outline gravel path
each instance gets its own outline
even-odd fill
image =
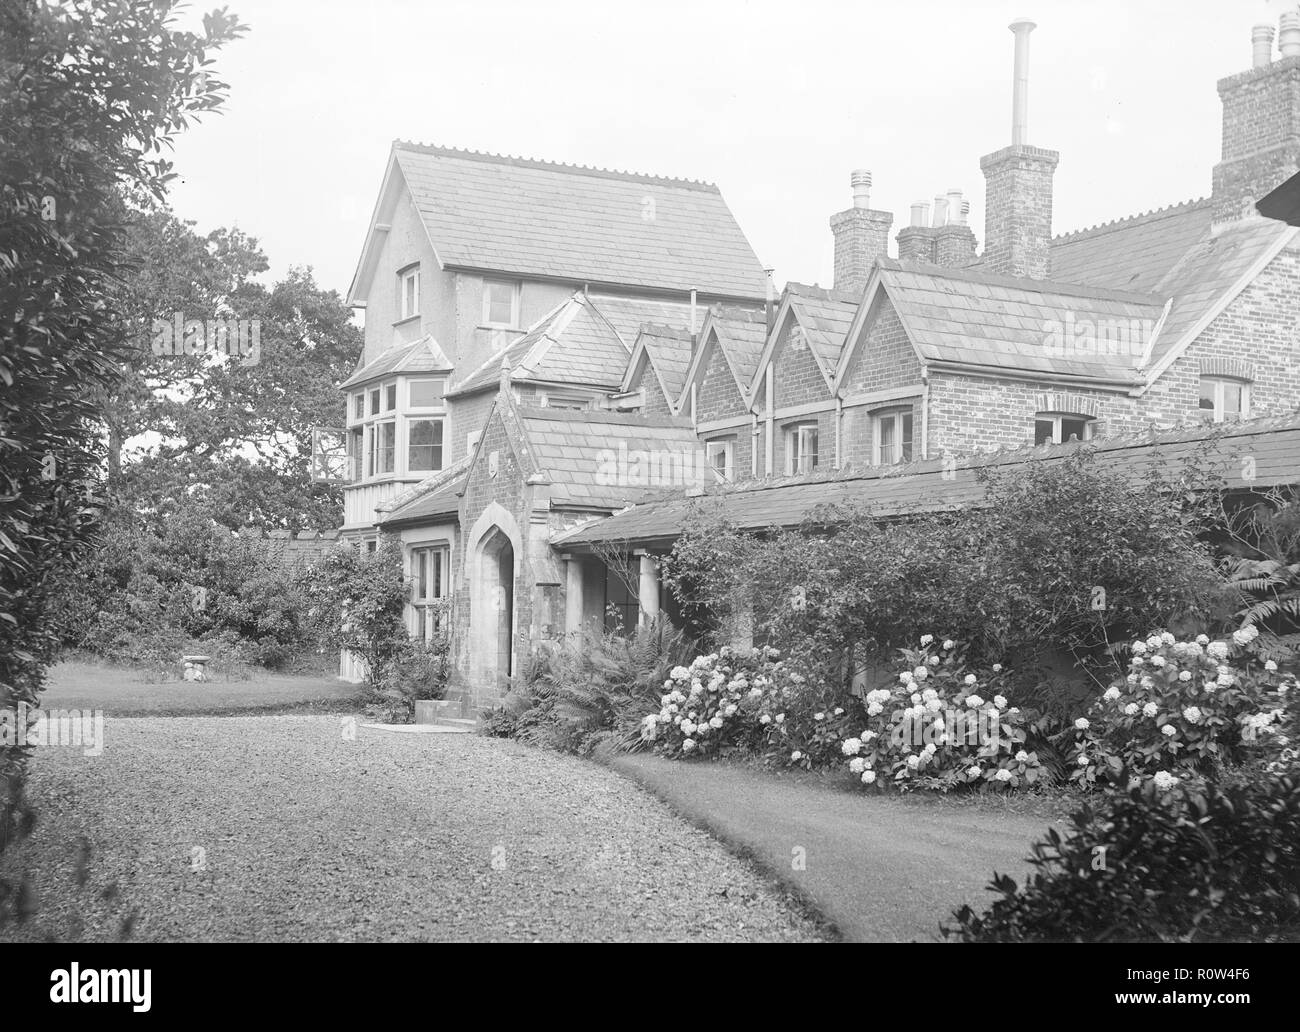
[[[646,792],[610,771],[582,760],[472,735],[402,735],[362,728],[348,741],[338,716],[108,718],[103,755],[86,758],[78,748],[38,748],[29,789],[41,819],[32,838],[2,859],[9,874],[23,867],[31,877],[40,907],[35,918],[3,938],[114,941],[127,918],[135,940],[745,940],[818,941],[824,931],[711,838],[682,821]],[[89,843],[88,881],[78,887],[75,873],[82,835]]]

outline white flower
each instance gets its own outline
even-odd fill
[[[921,703],[923,696],[919,693],[913,692],[910,697],[911,702],[915,705]]]
[[[800,750],[796,750],[791,753],[791,762],[797,762],[802,758],[802,754]]]
[[[1180,782],[1177,777],[1166,771],[1158,771],[1154,776],[1154,782],[1157,788],[1163,791],[1167,791],[1176,786]]]
[[[991,668],[994,673],[999,673],[1003,669],[1001,664],[995,663]]]
[[[973,685],[977,683],[978,679],[975,674],[969,674],[965,676],[964,682],[969,685]]]
[[[951,639],[943,641],[943,649],[948,650],[955,648],[955,641]]]
[[[933,634],[925,634],[920,639],[920,643],[922,646],[926,646],[933,642],[934,638]]]
[[[722,717],[715,714],[709,721],[708,723],[710,727],[716,730],[722,728],[724,723]]]
[[[691,720],[687,719],[681,722],[681,729],[684,735],[690,736],[696,732],[696,725]]]
[[[869,716],[875,716],[882,712],[883,708],[879,703],[872,702],[868,707],[867,711]]]
[[[979,696],[975,694],[972,694],[966,697],[966,705],[971,708],[977,708],[984,705],[984,700]]]
[[[932,688],[926,688],[921,692],[922,698],[927,702],[939,699],[938,698],[938,694],[936,690]]]
[[[1161,640],[1164,645],[1174,645],[1176,641],[1175,635],[1167,631],[1160,635]]]
[[[759,724],[765,725],[771,722],[771,716],[765,713],[759,716]]]
[[[940,700],[936,698],[932,698],[924,703],[924,708],[930,712],[937,712],[942,708],[942,704]]]
[[[1081,717],[1074,722],[1074,727],[1080,731],[1089,729],[1090,723],[1087,718]]]
[[[814,714],[814,720],[821,721],[825,719],[825,712],[818,712]]]
[[[853,756],[860,752],[862,747],[862,742],[856,738],[849,738],[844,741],[841,746],[842,752],[846,755]]]
[[[779,724],[783,724],[785,720],[785,716],[784,713],[778,713],[774,718],[775,722]]]
[[[1238,630],[1233,632],[1232,636],[1235,643],[1241,646],[1247,645],[1258,637],[1259,631],[1254,625],[1248,625]]]
[[[861,781],[865,784],[872,784],[876,779],[876,774],[874,770],[867,769],[862,771],[861,776]]]
[[[1007,701],[1005,697],[1000,694],[994,696],[994,704],[998,709],[1005,710],[1007,707]]]
[[[1179,673],[1179,680],[1182,682],[1188,682],[1192,679],[1192,675],[1190,671],[1184,670]]]
[[[836,707],[833,712],[834,716],[839,716],[843,715],[844,711],[842,707]]]
[[[970,777],[978,777],[981,772],[981,768],[977,765],[973,765],[967,769],[967,775]]]
[[[694,740],[688,737],[683,740],[682,747],[683,752],[688,752],[695,748],[696,744]]]
[[[1177,732],[1175,727],[1171,724],[1165,724],[1161,729],[1162,733],[1168,737],[1174,737]]]
[[[1272,660],[1267,660],[1265,663],[1265,670],[1269,672],[1275,672],[1278,668],[1276,662]]]
[[[1143,707],[1143,714],[1148,718],[1153,718],[1157,716],[1158,710],[1157,704],[1153,702],[1148,702]]]
[[[1195,706],[1188,706],[1182,710],[1185,719],[1192,723],[1196,723],[1201,719],[1202,714],[1199,708]]]
[[[1131,650],[1135,656],[1142,656],[1147,650],[1147,646],[1142,640],[1135,640],[1132,645]]]
[[[1206,653],[1213,658],[1222,660],[1227,658],[1229,651],[1228,647],[1225,642],[1219,641],[1215,641],[1206,646]]]
[[[912,755],[907,758],[907,766],[912,769],[918,768],[920,763],[920,757],[916,755]]]
[[[994,706],[986,711],[989,719],[993,721],[999,720],[1001,716],[1001,711]]]
[[[1013,775],[1009,770],[1004,768],[998,770],[994,776],[996,780],[1006,782],[1012,779]]]
[[[913,679],[913,675],[911,671],[902,671],[899,675],[899,679],[903,684],[910,683]]]
[[[1079,766],[1087,766],[1090,761],[1086,754],[1082,754],[1078,757],[1077,762]]]
[[[936,745],[933,743],[928,743],[923,750],[923,754],[927,756],[933,756],[937,749]]]
[[[1134,716],[1139,710],[1137,703],[1129,703],[1124,708],[1124,713],[1129,716]]]
[[[1210,643],[1210,639],[1204,634],[1199,634],[1196,639],[1197,644],[1203,647]]]
[[[661,706],[667,707],[671,704],[672,700],[672,695],[666,694],[661,697]]]
[[[861,757],[856,757],[849,761],[849,768],[852,773],[859,774],[865,769],[866,765],[865,759]]]
[[[865,743],[878,736],[876,732],[871,730],[866,730],[861,733],[860,739]]]
[[[1145,661],[1142,657],[1138,656],[1131,660],[1131,666],[1136,668],[1141,667],[1145,665]]]
[[[1112,686],[1103,693],[1102,699],[1108,702],[1113,702],[1119,698],[1121,694],[1119,688]]]
[[[1016,753],[1015,758],[1016,762],[1024,763],[1028,761],[1029,757],[1028,753],[1024,750],[1021,750]]]
[[[936,666],[939,664],[940,660],[938,656],[931,656],[928,662],[932,666]]]
[[[734,704],[729,704],[724,711],[724,716],[729,717],[733,716],[737,711],[737,706]]]
[[[1162,656],[1157,655],[1152,657],[1150,661],[1153,666],[1160,668],[1166,665],[1166,659]]]

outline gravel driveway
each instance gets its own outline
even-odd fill
[[[116,940],[126,919],[136,940],[819,940],[824,931],[707,835],[691,827],[634,784],[587,761],[472,735],[414,735],[359,728],[349,741],[339,716],[108,718],[103,755],[89,758],[72,747],[37,749],[29,788],[40,817],[34,837],[3,857],[6,870],[27,869],[40,905],[35,918],[0,938]],[[83,835],[89,846],[86,884],[78,886],[76,873]]]

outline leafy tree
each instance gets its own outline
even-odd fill
[[[6,176],[0,187],[0,452],[0,705],[35,701],[54,642],[45,614],[50,581],[83,548],[96,517],[96,486],[105,453],[100,434],[103,397],[119,382],[128,324],[115,291],[123,263],[127,206],[145,208],[160,200],[173,173],[163,152],[195,116],[220,108],[228,87],[210,72],[214,54],[244,31],[238,21],[221,9],[204,16],[202,35],[173,28],[171,3],[154,0],[73,0],[58,5],[34,0],[12,0],[0,9],[0,165]],[[0,803],[0,850],[26,819],[20,796],[26,747],[0,747],[0,772],[5,788]]]

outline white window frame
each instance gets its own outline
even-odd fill
[[[521,286],[519,281],[492,279],[483,279],[481,320],[482,328],[519,330]],[[490,317],[491,306],[490,301],[492,286],[508,287],[511,292],[511,311],[510,320],[504,323],[492,321]]]
[[[420,315],[420,267],[418,263],[402,269],[398,272],[400,322]],[[412,284],[410,302],[408,307],[408,283]]]
[[[403,473],[427,475],[447,468],[447,422],[445,418],[435,413],[404,416]],[[443,431],[439,447],[439,462],[437,466],[429,469],[414,469],[411,465],[411,429],[413,424],[419,422],[427,422],[439,425]]]
[[[706,464],[717,482],[721,483],[734,481],[735,477],[734,457],[736,441],[734,437],[724,437],[705,441],[705,452]],[[723,458],[723,465],[720,470],[715,463],[715,458],[720,452]]]
[[[916,447],[915,432],[916,428],[915,413],[911,407],[898,407],[872,413],[872,453],[873,465],[880,466],[896,465],[911,461],[915,454]],[[894,432],[893,455],[885,456],[882,446],[882,426],[886,423],[893,423]],[[905,439],[903,428],[904,417],[912,417],[912,435],[907,455],[902,454]]]
[[[820,464],[820,449],[819,426],[817,421],[804,421],[783,426],[786,456],[785,463],[786,475],[794,475],[815,470]],[[802,458],[807,452],[806,439],[810,432],[817,440],[816,461],[806,469],[799,468]],[[798,451],[799,458],[795,458]]]
[[[1037,422],[1051,420],[1053,423],[1052,444],[1068,443],[1063,438],[1062,420],[1082,421],[1084,425],[1084,434],[1081,441],[1092,441],[1096,421],[1096,417],[1080,413],[1058,412],[1036,412],[1034,418],[1035,424],[1033,440],[1037,440]]]
[[[431,641],[438,629],[437,617],[440,609],[438,602],[449,595],[450,547],[446,542],[415,545],[410,548],[411,604],[414,613],[415,637],[421,641]],[[424,562],[426,593],[420,594],[420,565]],[[430,562],[437,564],[437,576],[432,575],[433,567]]]
[[[1251,385],[1249,381],[1229,376],[1210,376],[1202,375],[1198,384],[1198,413],[1204,418],[1210,419],[1217,424],[1228,420],[1224,407],[1225,386],[1230,385],[1241,388],[1241,412],[1232,419],[1241,421],[1250,417]],[[1214,406],[1213,411],[1199,408],[1200,390],[1204,385],[1214,385],[1213,396]]]
[[[447,376],[413,376],[407,378],[405,382],[405,394],[406,410],[410,412],[442,412],[446,409],[445,394],[448,380]],[[412,389],[415,384],[421,382],[435,382],[442,381],[443,394],[440,394],[437,402],[431,405],[416,405],[412,399]]]

